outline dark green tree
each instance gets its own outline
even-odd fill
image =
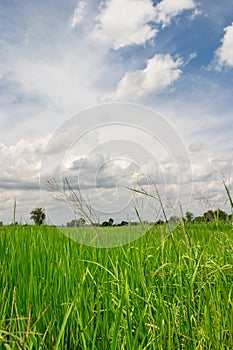
[[[187,222],[192,222],[194,218],[194,214],[188,211],[187,211],[185,215],[185,220],[186,218]]]
[[[108,222],[110,227],[111,226],[112,226],[114,221],[111,217]]]
[[[45,212],[41,209],[43,208],[35,208],[35,209],[31,211],[30,216],[31,214],[31,219],[33,220],[36,225],[43,225],[45,220],[46,216]]]
[[[216,214],[219,220],[226,221],[230,220],[229,219],[229,217],[227,213],[222,210],[218,208],[216,211]]]
[[[204,220],[207,222],[214,221],[216,217],[215,216],[215,212],[213,210],[209,210],[203,214]]]
[[[201,223],[205,221],[205,218],[202,216],[199,216],[195,217],[193,221],[196,223]]]
[[[203,216],[206,222],[215,221],[217,220],[228,221],[228,214],[223,211],[222,210],[218,208],[217,210],[210,210],[204,213]]]

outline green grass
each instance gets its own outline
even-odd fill
[[[147,225],[140,226],[142,225],[134,226],[125,226],[119,227],[115,226],[111,227],[80,227],[74,228],[61,227],[60,230],[64,235],[73,240],[82,244],[87,245],[91,247],[109,248],[118,247],[129,243],[136,240],[144,234],[150,227],[147,223]]]
[[[171,236],[162,226],[152,229],[136,241],[122,247],[102,249],[84,246],[69,239],[54,228],[44,227],[2,227],[0,234],[0,349],[85,349],[89,350],[100,349],[106,350],[175,349],[214,349],[218,350],[233,349],[233,231],[231,225],[220,223],[192,224],[186,228],[178,227]]]

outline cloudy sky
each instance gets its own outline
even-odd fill
[[[190,183],[194,189],[189,209],[197,214],[211,208],[222,207],[229,211],[221,180],[224,176],[230,181],[233,162],[233,101],[232,97],[233,75],[233,8],[231,0],[160,0],[110,0],[106,1],[84,0],[40,0],[0,0],[0,219],[6,224],[12,222],[14,199],[17,203],[17,221],[29,222],[30,212],[34,207],[45,207],[51,215],[58,203],[52,198],[41,198],[39,180],[40,171],[49,178],[64,172],[71,179],[79,176],[79,185],[85,192],[101,220],[113,215],[116,220],[125,219],[131,212],[129,195],[124,186],[132,186],[140,176],[142,185],[147,172],[152,177],[152,169],[156,169],[157,185],[163,184],[161,191],[168,202],[178,181],[174,172],[175,167],[179,170],[179,152],[175,155],[165,151],[170,135],[165,139],[154,128],[148,108],[159,114],[176,140],[182,140],[192,168],[192,177],[186,173],[178,185],[188,191],[178,200],[186,206],[190,198]],[[125,118],[118,120],[124,103],[137,104],[146,131],[136,129],[140,123],[133,119],[135,109],[124,110]],[[66,222],[70,217],[54,214],[52,221],[60,224]],[[162,139],[163,143],[151,140],[148,132],[153,129],[154,137]],[[104,102],[103,110],[97,108]],[[100,126],[106,124],[105,129]]]

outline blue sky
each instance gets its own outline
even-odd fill
[[[207,198],[212,207],[224,206],[225,196],[220,184],[222,175],[230,179],[233,162],[233,143],[232,139],[233,123],[233,101],[232,97],[233,75],[233,6],[230,0],[219,1],[169,0],[154,1],[148,0],[120,0],[98,1],[78,0],[40,1],[30,0],[20,1],[2,0],[0,4],[0,160],[2,172],[0,178],[0,219],[7,223],[12,220],[13,200],[18,199],[18,220],[29,220],[28,212],[36,206],[43,206],[39,192],[38,179],[41,157],[48,141],[59,127],[71,116],[86,108],[102,103],[129,102],[151,108],[159,112],[173,127],[183,140],[190,157],[193,169],[193,197],[189,208],[197,214],[206,209],[202,206],[200,198]],[[73,161],[89,156],[83,150]],[[114,169],[117,174],[122,170],[119,161]],[[115,188],[113,172],[111,185]],[[109,189],[109,179],[105,179]]]

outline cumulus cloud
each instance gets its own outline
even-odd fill
[[[154,20],[154,8],[151,0],[111,0],[106,3],[106,5],[100,12],[96,19],[97,23],[94,28],[91,34],[92,39],[111,46],[116,50],[123,47],[131,45],[142,45],[157,34],[157,30],[150,25],[149,22]]]
[[[105,212],[106,206],[113,211],[117,208],[123,208],[128,203],[132,193],[124,186],[134,187],[138,185],[143,186],[148,192],[153,191],[154,186],[151,179],[158,185],[164,200],[175,199],[179,186],[175,167],[167,160],[163,158],[159,164],[145,162],[137,165],[132,162],[127,154],[123,157],[109,153],[106,148],[105,153],[96,153],[80,156],[72,159],[63,175],[68,177],[72,186],[78,183],[80,188],[87,194],[91,204],[95,203],[95,209]],[[42,206],[40,197],[38,177],[40,168],[41,155],[48,140],[49,137],[30,140],[23,139],[9,148],[0,143],[0,160],[1,174],[0,179],[1,201],[5,203],[4,222],[10,222],[14,197],[20,208],[17,213],[28,220],[30,210],[37,206]],[[228,174],[232,163],[232,155],[214,154],[203,149],[202,145],[192,144],[192,153],[194,196],[197,200],[204,198],[210,198],[217,207],[223,205],[225,198],[224,188],[218,188],[223,174]],[[57,207],[57,201],[48,193],[49,199],[46,203],[46,207]],[[182,187],[188,186],[191,179],[183,177]],[[65,221],[66,216],[58,218]],[[184,189],[183,195],[187,194]]]
[[[80,188],[88,189],[99,188],[106,189],[110,188],[114,189],[120,184],[129,185],[129,181],[137,169],[138,171],[138,167],[127,159],[118,156],[114,156],[110,153],[109,155],[106,151],[103,153],[99,153],[99,152],[78,158],[73,160],[69,166],[63,172],[67,178],[74,183],[72,185],[76,186],[77,182],[78,182]]]
[[[227,196],[224,187],[222,183],[222,179],[229,176],[232,171],[232,165],[233,159],[232,154],[227,154],[223,155],[220,151],[215,151],[202,147],[201,144],[194,144],[190,146],[192,153],[190,154],[192,166],[192,186],[193,184],[192,200],[190,210],[194,212],[197,215],[201,214],[209,209],[215,209],[220,208],[228,212],[230,207],[226,205]]]
[[[38,180],[39,178],[39,174],[41,157],[45,146],[48,140],[48,137],[41,137],[43,138],[31,139],[22,139],[15,144],[9,147],[2,145],[0,147],[0,166],[1,170],[0,185],[1,188],[16,189],[32,189],[30,188],[39,189],[39,184]]]
[[[215,51],[217,61],[216,64],[216,68],[220,70],[223,66],[227,66],[231,68],[233,67],[233,21],[232,24],[224,28],[225,33],[221,41],[221,46]]]
[[[2,144],[0,146],[0,166],[1,170],[0,181],[0,197],[1,203],[4,203],[4,207],[1,211],[1,219],[6,223],[10,223],[12,219],[13,201],[17,200],[17,220],[29,221],[29,212],[35,207],[42,207],[41,199],[39,189],[39,174],[42,154],[45,146],[48,140],[48,137],[41,137],[43,138],[27,139],[22,139],[13,145],[9,147]]]
[[[85,14],[85,9],[87,5],[87,2],[84,0],[80,0],[78,3],[77,7],[76,7],[74,12],[71,18],[70,19],[69,23],[71,28],[74,28],[79,25],[82,21]]]
[[[177,16],[186,10],[193,10],[193,18],[200,14],[201,13],[197,11],[195,1],[191,0],[175,0],[177,1],[171,0],[161,0],[155,8],[155,21],[161,23],[163,27],[165,27],[169,25],[173,17]]]
[[[71,13],[62,7],[50,4],[54,7],[54,15],[52,21],[49,12],[41,2],[34,2],[30,8],[37,12],[41,20],[37,22],[25,4],[19,8],[20,13],[17,18],[23,17],[22,21],[12,21],[12,28],[3,25],[4,30],[2,35],[6,40],[0,40],[0,59],[1,63],[0,72],[2,92],[1,97],[0,135],[2,128],[2,122],[5,118],[7,123],[11,123],[11,129],[15,129],[21,119],[28,120],[24,130],[35,129],[35,124],[39,119],[44,118],[40,123],[42,127],[46,124],[53,130],[54,120],[64,118],[82,108],[96,103],[98,93],[95,87],[95,83],[105,66],[103,59],[103,54],[100,49],[93,56],[93,48],[87,39],[86,34],[82,31],[77,35],[77,31],[67,30],[67,21]],[[87,12],[86,0],[78,1],[77,7],[69,23],[73,27],[78,25],[82,15]],[[17,33],[17,40],[13,40],[13,33]],[[4,142],[8,142],[3,135]],[[19,137],[24,137],[23,132]],[[28,37],[25,42],[25,35]],[[42,117],[46,114],[46,118]]]
[[[150,59],[149,59],[145,68],[141,70],[137,70],[133,72],[127,72],[118,84],[116,89],[114,92],[105,94],[101,97],[104,102],[109,101],[116,101],[121,99],[128,98],[133,99],[142,97],[152,93],[158,93],[178,79],[182,73],[181,69],[183,62],[181,58],[174,60],[169,54],[165,55],[161,54],[156,54]]]
[[[143,45],[149,40],[155,37],[158,32],[156,25],[161,24],[163,28],[170,24],[172,18],[177,16],[187,10],[192,10],[192,20],[202,12],[197,7],[197,5],[194,0],[161,0],[155,7],[152,0],[110,0],[105,2],[105,6],[101,9],[99,14],[96,18],[96,24],[90,36],[94,40],[111,47],[117,50],[124,47],[132,45]]]

